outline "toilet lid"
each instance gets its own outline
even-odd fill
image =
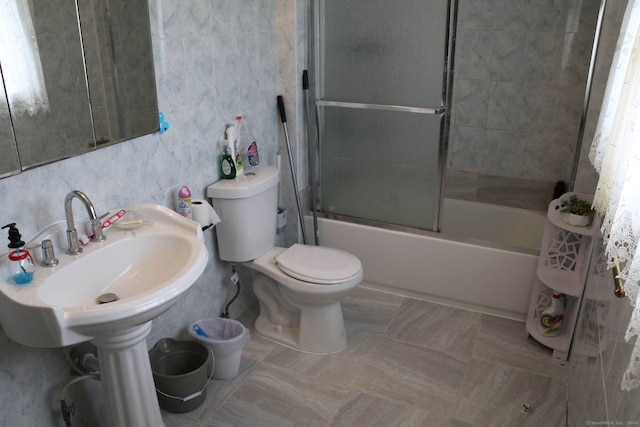
[[[361,269],[361,264],[358,258],[346,252],[331,248],[298,244],[294,244],[292,247],[286,250],[275,258],[278,267],[285,273],[290,276],[303,281],[320,284],[333,284],[345,282],[359,273]]]

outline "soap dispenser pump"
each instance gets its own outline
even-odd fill
[[[19,285],[26,284],[32,281],[35,269],[33,258],[28,250],[23,249],[25,242],[21,240],[21,235],[14,222],[1,228],[3,229],[8,228],[8,238],[10,242],[8,246],[9,248],[14,250],[10,252],[8,256],[10,261],[8,265],[9,270],[9,274],[14,283]]]

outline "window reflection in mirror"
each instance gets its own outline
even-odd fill
[[[8,36],[15,40],[21,40],[20,33],[24,33],[23,50],[7,56],[4,50],[0,61],[3,66],[5,82],[22,169],[84,153],[94,148],[93,132],[76,10],[74,3],[62,0],[37,1],[17,0],[10,1],[2,0],[5,10],[1,13],[12,12],[11,5],[16,5],[17,13],[12,14],[14,20],[13,33]],[[41,67],[44,83],[38,82],[38,62]],[[25,63],[22,67],[12,67],[15,62]],[[25,83],[28,70],[33,78]]]
[[[4,90],[4,86],[0,83],[0,177],[8,176],[18,172],[20,169],[19,161],[13,135],[13,131],[10,120],[7,101]],[[0,67],[0,76],[2,75]]]
[[[7,97],[12,106],[12,110],[17,114],[28,113],[32,116],[41,110],[45,112],[49,110],[49,102],[44,80],[41,60],[30,11],[26,0],[16,0],[12,1],[2,0],[2,11],[0,15],[0,57],[12,59],[4,62],[3,73],[5,84],[8,89]]]

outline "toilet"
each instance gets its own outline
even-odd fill
[[[288,248],[276,247],[277,202],[279,175],[278,169],[268,166],[258,166],[231,180],[221,180],[207,187],[207,194],[221,219],[216,230],[220,260],[242,264],[252,270],[254,292],[260,304],[260,313],[255,323],[255,331],[264,337],[292,348],[312,353],[334,353],[345,349],[347,341],[340,301],[360,283],[363,277],[362,266],[358,258],[346,252],[326,247],[296,244]]]

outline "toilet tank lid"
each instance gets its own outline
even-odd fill
[[[222,179],[212,184],[207,187],[207,196],[214,199],[238,199],[250,197],[265,191],[278,184],[279,178],[279,169],[269,166],[256,166],[245,172],[239,177],[232,179]]]

